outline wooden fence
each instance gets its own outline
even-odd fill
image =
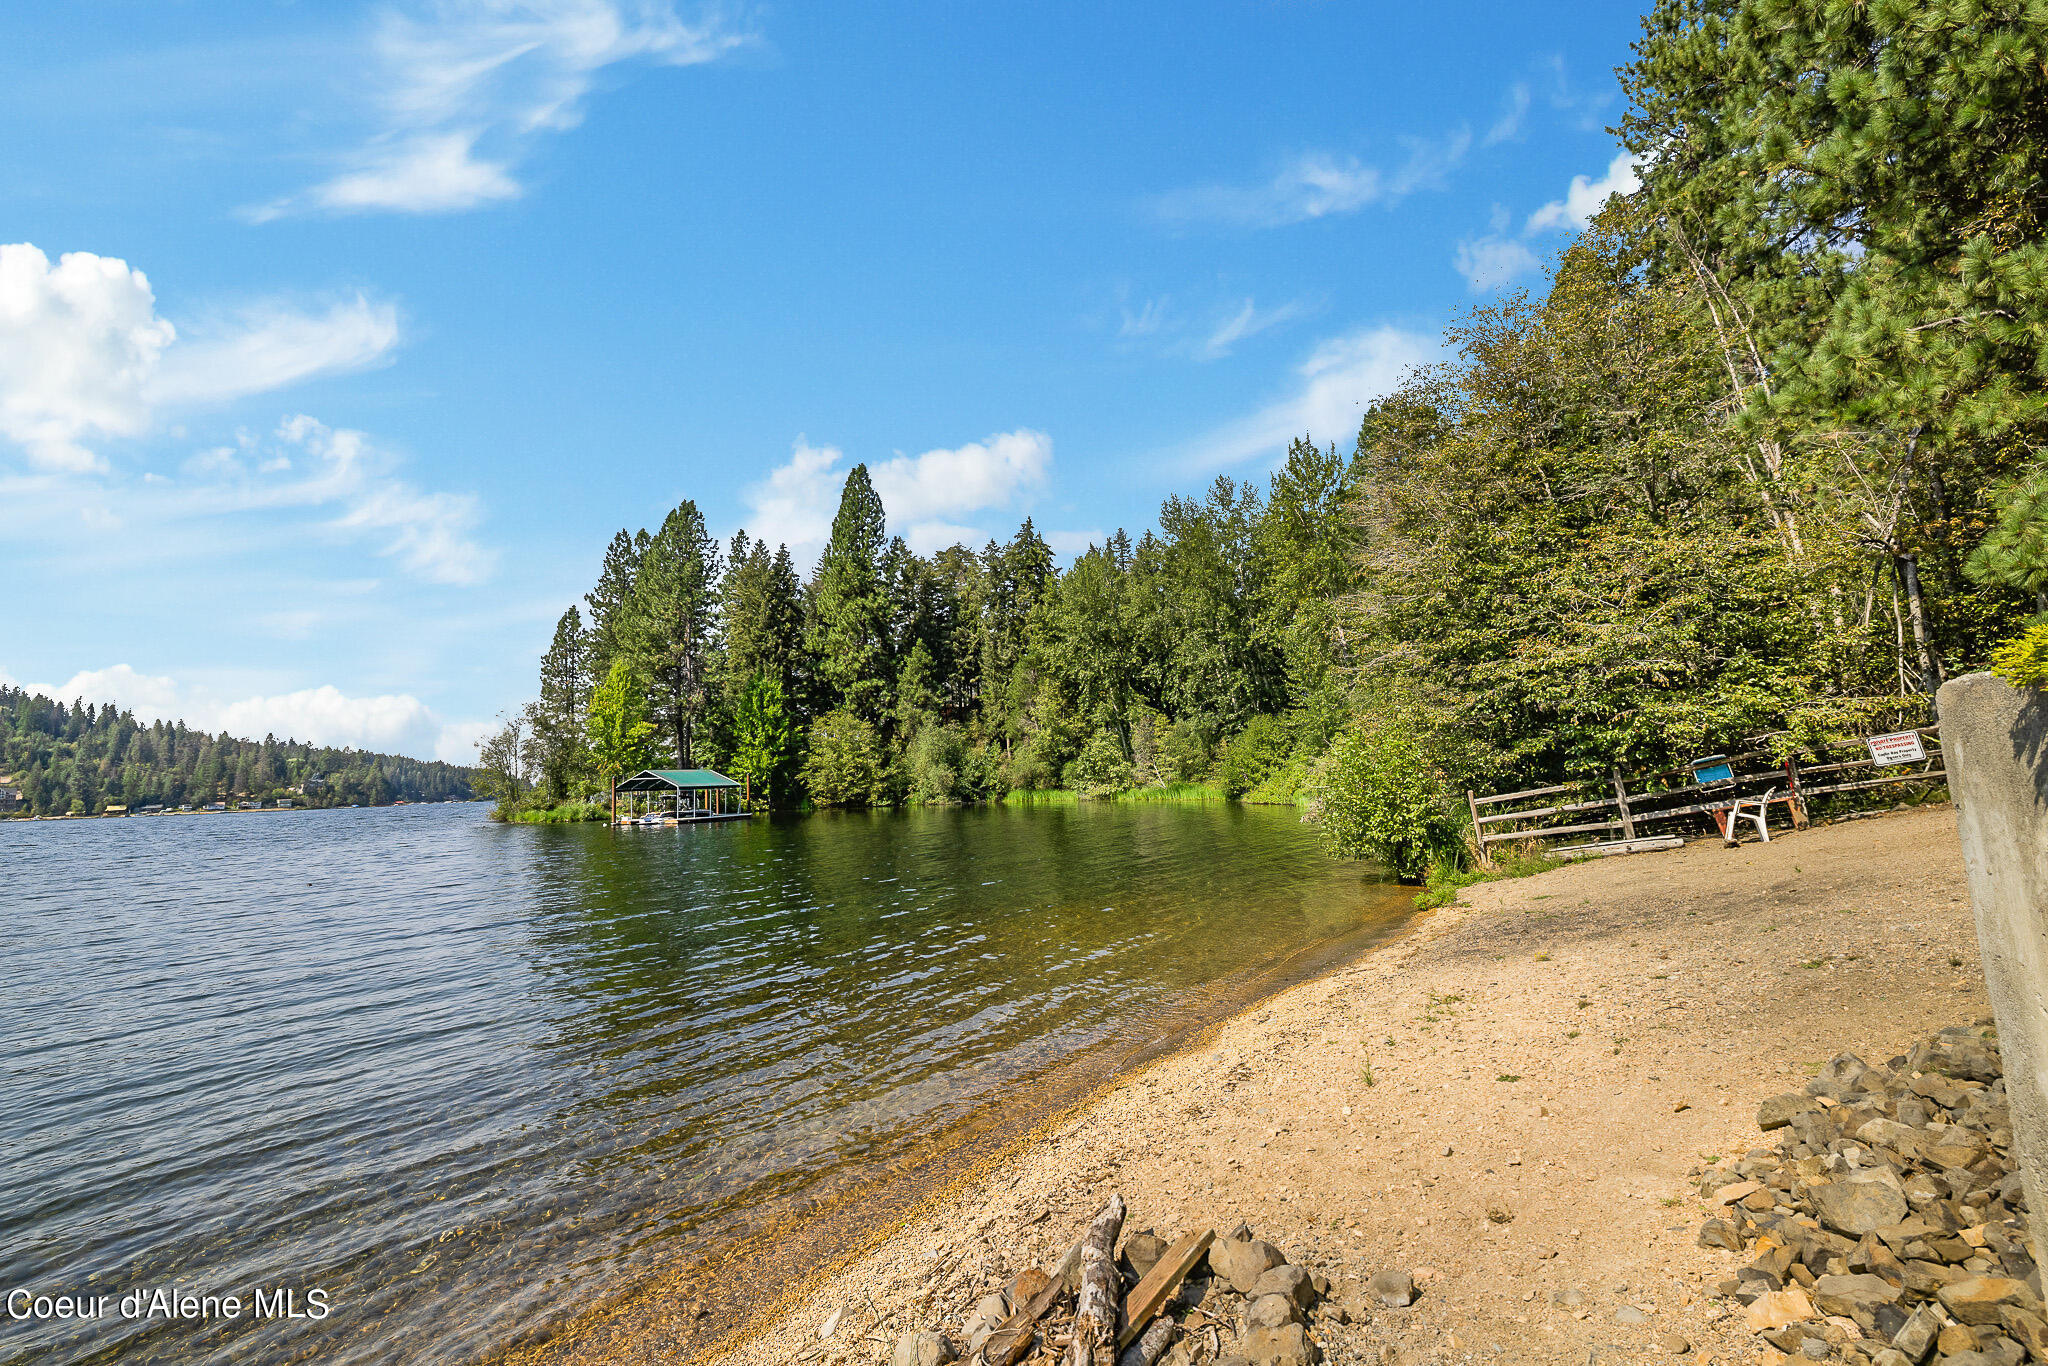
[[[1738,798],[1748,804],[1768,795],[1769,806],[1786,806],[1796,829],[1808,823],[1808,801],[1824,796],[1912,782],[1946,782],[1937,727],[1918,729],[1927,758],[1919,763],[1880,769],[1868,755],[1833,762],[1826,753],[1807,762],[1797,757],[1779,761],[1763,750],[1728,757],[1732,777],[1702,784],[1689,768],[1625,778],[1617,768],[1606,783],[1582,782],[1483,796],[1466,792],[1480,856],[1492,845],[1582,835],[1596,836],[1584,844],[1550,850],[1554,856],[1615,853],[1676,844],[1675,823],[1693,824],[1727,810]]]

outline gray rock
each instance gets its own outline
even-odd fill
[[[1310,1366],[1322,1360],[1320,1351],[1299,1323],[1292,1323],[1276,1328],[1255,1328],[1244,1336],[1237,1346],[1238,1353],[1253,1366]]]
[[[1944,1322],[1942,1314],[1931,1304],[1922,1304],[1913,1313],[1903,1328],[1893,1336],[1892,1346],[1914,1366],[1919,1366],[1933,1351]]]
[[[892,1366],[943,1366],[958,1359],[958,1352],[951,1340],[942,1333],[934,1331],[904,1333],[898,1340],[892,1356]]]
[[[1825,1361],[1831,1354],[1831,1348],[1825,1339],[1820,1337],[1808,1337],[1800,1343],[1798,1355],[1810,1361]]]
[[[1261,1276],[1270,1269],[1285,1263],[1285,1258],[1276,1247],[1261,1240],[1241,1240],[1232,1238],[1215,1241],[1207,1251],[1208,1263],[1212,1270],[1241,1294],[1248,1294]]]
[[[1575,1309],[1580,1307],[1584,1304],[1585,1296],[1581,1290],[1569,1288],[1552,1292],[1551,1298],[1552,1304],[1569,1309]]]
[[[1808,1292],[1815,1306],[1824,1314],[1858,1318],[1872,1312],[1879,1306],[1893,1304],[1899,1297],[1902,1290],[1878,1276],[1869,1274],[1825,1275],[1818,1277]]]
[[[1126,1236],[1122,1243],[1121,1259],[1134,1279],[1141,1279],[1150,1271],[1167,1249],[1168,1243],[1148,1230]]]
[[[1737,1252],[1742,1251],[1742,1237],[1728,1220],[1716,1218],[1705,1221],[1698,1237],[1698,1245],[1707,1248],[1717,1248]]]
[[[1632,1325],[1638,1325],[1648,1322],[1649,1316],[1634,1306],[1624,1305],[1615,1312],[1616,1322]]]
[[[1843,1052],[1832,1059],[1815,1078],[1807,1083],[1805,1090],[1810,1096],[1825,1096],[1838,1101],[1847,1101],[1864,1091],[1873,1088],[1865,1083],[1867,1077],[1881,1087],[1882,1076],[1871,1076],[1872,1070],[1861,1058],[1851,1052]]]
[[[1902,1222],[1910,1211],[1906,1197],[1891,1185],[1872,1180],[1857,1180],[1810,1186],[1806,1194],[1821,1222],[1829,1228],[1853,1238]]]
[[[1276,1293],[1269,1293],[1252,1298],[1247,1314],[1247,1323],[1253,1328],[1279,1328],[1288,1324],[1301,1322],[1301,1308],[1288,1296]]]
[[[1318,1297],[1312,1276],[1300,1267],[1282,1264],[1263,1273],[1247,1293],[1248,1298],[1255,1299],[1267,1295],[1282,1295],[1298,1306],[1305,1309],[1313,1305]]]
[[[1795,1115],[1817,1111],[1823,1108],[1813,1097],[1800,1093],[1787,1093],[1766,1099],[1759,1106],[1757,1121],[1759,1128],[1767,1132],[1787,1127]]]
[[[1408,1272],[1396,1270],[1387,1270],[1374,1275],[1367,1283],[1367,1293],[1383,1305],[1395,1308],[1404,1307],[1414,1302],[1416,1295],[1414,1283]]]

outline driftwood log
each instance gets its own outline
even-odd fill
[[[1124,1325],[1117,1341],[1118,1350],[1128,1347],[1160,1312],[1184,1280],[1202,1260],[1215,1237],[1213,1230],[1184,1235],[1171,1245],[1132,1291],[1125,1306]],[[1172,1343],[1170,1335],[1145,1362],[1147,1366]]]
[[[1115,1247],[1125,1216],[1125,1204],[1120,1194],[1113,1194],[1082,1240],[1080,1259],[1081,1278],[1068,1366],[1116,1366],[1122,1283],[1114,1262]]]
[[[1161,1315],[1130,1345],[1125,1349],[1119,1359],[1118,1366],[1154,1366],[1181,1335],[1181,1327],[1169,1316]]]
[[[991,1334],[979,1353],[979,1358],[987,1366],[1013,1366],[1029,1352],[1035,1338],[1035,1326],[1064,1291],[1066,1280],[1079,1265],[1083,1244],[1077,1241],[1065,1254],[1040,1290],[1019,1307]]]

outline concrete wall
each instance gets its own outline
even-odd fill
[[[2048,1232],[2048,1053],[2048,698],[2037,692],[2016,689],[1987,673],[1977,673],[1952,680],[1940,689],[1938,705],[1945,762],[1954,796],[1983,965],[1998,1024],[2015,1139],[2035,1229]]]

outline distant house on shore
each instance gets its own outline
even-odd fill
[[[110,804],[103,808],[102,814],[108,816],[124,816],[128,814],[128,807],[124,804]]]

